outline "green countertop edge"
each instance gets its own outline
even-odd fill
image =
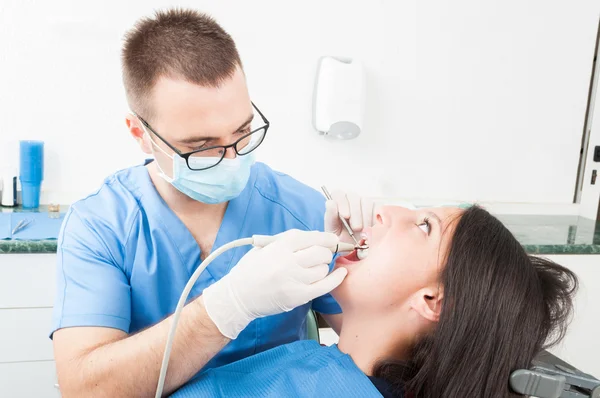
[[[570,245],[567,244],[563,245],[523,245],[524,249],[530,254],[551,255],[583,255],[596,254],[600,255],[600,245],[588,244],[576,244]]]
[[[51,240],[30,241],[8,240],[0,240],[0,254],[11,254],[38,253],[56,253],[57,249],[57,240]],[[527,252],[531,254],[549,255],[574,254],[596,254],[600,255],[600,245],[590,244],[566,244],[562,245],[525,245],[524,247]]]
[[[57,240],[41,240],[37,241],[17,240],[0,240],[0,254],[9,254],[13,253],[15,254],[34,253],[38,254],[43,253],[56,253],[57,249]]]

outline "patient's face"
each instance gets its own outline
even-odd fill
[[[459,208],[443,207],[411,210],[397,206],[387,206],[381,208],[377,213],[374,227],[365,231],[370,246],[368,257],[359,262],[354,254],[339,258],[335,266],[348,268],[348,275],[343,283],[333,293],[344,311],[357,309],[374,315],[386,311],[391,307],[402,305],[416,292],[429,286],[437,289],[438,277],[449,247],[456,223],[462,212]]]

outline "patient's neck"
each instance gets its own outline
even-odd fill
[[[357,316],[353,314],[344,314],[343,324],[338,345],[339,350],[350,355],[357,366],[367,375],[372,375],[374,367],[383,359],[390,359],[403,360],[407,358],[414,332],[405,328],[398,328],[398,322],[391,322],[379,315],[371,317]]]

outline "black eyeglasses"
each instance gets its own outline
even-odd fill
[[[238,156],[242,156],[247,155],[253,151],[263,142],[270,124],[260,110],[252,103],[253,107],[261,118],[264,125],[258,128],[253,129],[232,144],[223,146],[212,146],[185,153],[182,153],[157,133],[142,117],[135,113],[134,114],[147,129],[155,135],[166,145],[181,157],[185,159],[188,168],[195,171],[206,170],[216,166],[223,160],[228,148],[233,148]]]

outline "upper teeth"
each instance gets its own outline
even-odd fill
[[[359,245],[362,246],[367,246],[368,248],[368,236],[365,232],[361,232],[360,236],[361,238],[360,242],[359,240]]]

